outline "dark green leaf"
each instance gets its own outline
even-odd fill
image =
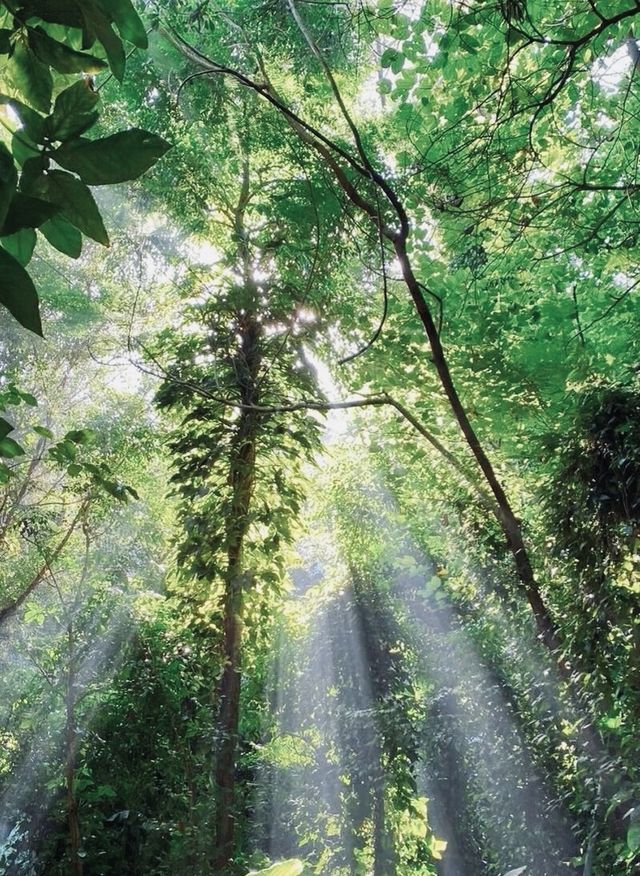
[[[5,438],[14,428],[12,424],[2,417],[0,417],[0,439]]]
[[[0,54],[8,54],[11,50],[11,38],[13,31],[3,27],[0,31]]]
[[[20,397],[27,405],[31,406],[36,407],[38,404],[37,400],[33,394],[23,391],[19,391]]]
[[[106,12],[115,22],[122,37],[137,47],[144,49],[148,47],[148,41],[144,25],[130,0],[102,0],[101,4]]]
[[[29,104],[36,109],[48,114],[50,110],[53,82],[49,68],[38,59],[31,50],[21,42],[17,42],[11,60],[11,66],[12,78],[15,85],[22,93]]]
[[[139,129],[131,129],[94,141],[82,139],[75,140],[64,144],[55,151],[54,156],[57,163],[76,173],[89,185],[107,185],[136,179],[151,167],[170,148],[170,144],[158,136]]]
[[[36,232],[31,228],[23,228],[18,231],[8,236],[1,236],[0,241],[3,248],[9,253],[24,267],[29,263],[32,257],[36,242]]]
[[[24,163],[22,169],[22,174],[20,178],[20,188],[22,192],[28,192],[35,182],[48,168],[50,163],[42,152],[37,156],[29,157]]]
[[[41,28],[29,28],[29,44],[35,54],[40,61],[61,73],[65,74],[82,73],[96,73],[108,66],[105,62],[88,54],[76,51],[68,46],[53,39]]]
[[[31,197],[18,192],[11,202],[8,213],[0,232],[1,236],[10,235],[24,228],[36,228],[40,226],[59,212],[59,208],[55,205],[37,198]]]
[[[25,452],[21,445],[12,438],[6,436],[0,439],[0,456],[7,458],[12,458],[23,455]]]
[[[86,185],[75,177],[63,171],[53,170],[35,180],[32,190],[33,194],[59,206],[62,215],[84,234],[102,244],[108,246],[109,240],[100,213],[93,197]]]
[[[25,18],[37,17],[48,22],[60,24],[77,28],[82,28],[84,24],[84,10],[77,4],[68,0],[28,0],[20,6],[24,6]]]
[[[52,139],[62,141],[79,136],[96,122],[98,117],[97,106],[99,102],[99,94],[93,90],[90,79],[86,78],[73,84],[58,95],[55,102],[53,112],[47,121],[48,131]]]
[[[391,48],[387,48],[383,53],[380,59],[380,63],[383,68],[387,68],[391,67],[393,63],[400,54],[397,49]]]
[[[4,305],[22,326],[41,336],[42,332],[38,296],[34,284],[28,274],[15,258],[8,253],[4,249],[0,249],[0,304]]]
[[[0,142],[0,226],[4,224],[16,189],[18,176],[14,161],[11,154],[4,144]]]
[[[95,436],[93,430],[89,429],[82,429],[78,430],[72,430],[66,433],[64,437],[64,441],[70,441],[77,444],[87,444],[92,442]]]
[[[24,166],[30,159],[38,158],[41,153],[37,145],[31,139],[24,130],[19,130],[13,135],[11,145],[12,152],[14,157],[19,164]]]
[[[54,248],[68,256],[75,259],[80,256],[82,249],[82,235],[80,231],[63,217],[58,215],[43,224],[39,230]]]
[[[114,76],[121,82],[124,75],[126,59],[125,51],[122,41],[112,28],[109,18],[104,15],[98,8],[92,8],[87,14],[91,27],[93,31],[105,50],[109,64]]]

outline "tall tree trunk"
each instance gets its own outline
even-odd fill
[[[374,833],[373,842],[374,859],[373,864],[373,876],[395,876],[396,870],[396,862],[392,838],[386,826],[385,785],[384,770],[380,764],[380,773],[375,780],[373,794],[373,829]]]
[[[229,476],[232,487],[232,501],[226,529],[227,541],[227,567],[224,582],[223,656],[224,664],[218,694],[218,731],[220,735],[215,774],[217,791],[216,822],[216,873],[227,872],[233,852],[235,827],[234,803],[235,799],[235,782],[240,707],[243,595],[246,577],[243,562],[243,547],[249,524],[249,513],[255,479],[256,441],[259,424],[259,415],[252,411],[242,410],[233,446]],[[237,371],[242,404],[250,406],[258,403],[258,395],[256,381],[261,360],[259,347],[260,327],[253,316],[245,316],[241,330],[241,348],[237,363]]]

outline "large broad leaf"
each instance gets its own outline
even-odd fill
[[[106,13],[114,20],[122,37],[137,47],[144,49],[148,47],[148,38],[143,23],[130,0],[101,0],[101,5]]]
[[[122,41],[111,25],[111,23],[107,17],[97,10],[91,14],[91,24],[106,53],[111,71],[120,83],[124,77],[124,70],[127,59]]]
[[[64,144],[53,153],[56,162],[79,175],[86,184],[93,185],[105,185],[128,181],[137,178],[150,168],[170,148],[170,144],[160,137],[139,129],[131,129],[97,140],[78,139]]]
[[[14,428],[12,424],[2,417],[0,417],[0,439],[5,438]]]
[[[44,223],[39,230],[54,248],[68,256],[75,259],[80,256],[82,249],[82,233],[62,216],[56,216]]]
[[[18,192],[12,200],[4,222],[0,227],[0,235],[11,235],[24,228],[36,228],[40,226],[59,212],[59,207],[46,201],[28,196]]]
[[[0,237],[1,246],[14,257],[24,268],[31,260],[36,243],[36,232],[31,228],[24,228],[11,235]]]
[[[90,191],[85,184],[72,175],[64,171],[52,170],[36,179],[31,189],[31,193],[52,203],[59,205],[61,214],[73,225],[84,234],[102,244],[108,247],[109,239],[100,212]]]
[[[53,81],[49,68],[36,57],[32,50],[19,41],[15,47],[10,63],[13,83],[23,95],[28,104],[44,113],[49,113],[53,86]]]
[[[83,11],[80,4],[77,4],[68,0],[28,0],[24,4],[24,18],[37,17],[52,23],[57,23],[78,28],[82,27],[84,22]]]
[[[96,73],[103,69],[107,66],[106,62],[88,54],[76,51],[68,46],[52,38],[41,28],[29,28],[29,44],[37,58],[43,63],[64,74],[70,74],[83,72],[88,73]]]
[[[0,438],[0,456],[6,458],[13,458],[19,456],[24,455],[25,451],[15,440],[9,437]]]
[[[16,189],[18,176],[13,157],[5,145],[0,142],[0,226],[4,224],[7,215]]]
[[[42,337],[42,330],[37,292],[29,275],[16,259],[3,249],[0,248],[0,304],[4,305],[18,321],[22,325]]]
[[[93,90],[90,79],[86,78],[73,84],[58,95],[55,102],[53,112],[47,120],[47,129],[51,139],[62,141],[80,136],[85,131],[94,124],[98,117],[97,106],[99,102],[99,94]]]
[[[247,876],[300,876],[304,869],[304,865],[302,861],[296,859],[277,863],[265,869],[258,871],[253,871]]]
[[[0,98],[0,102],[8,104],[13,112],[19,118],[22,129],[33,143],[42,143],[44,139],[44,117],[23,103],[14,98],[10,98],[3,95]]]

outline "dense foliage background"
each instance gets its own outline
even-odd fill
[[[428,0],[204,0],[2,0],[0,18],[0,873],[15,876],[162,874],[389,876],[629,876],[640,873],[640,423],[639,274],[640,3],[617,0]]]

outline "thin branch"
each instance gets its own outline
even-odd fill
[[[386,261],[384,245],[384,237],[382,231],[382,220],[379,213],[378,231],[383,285],[383,312],[378,327],[368,342],[356,352],[345,357],[339,361],[338,365],[344,365],[354,360],[369,350],[381,335],[385,325],[388,313],[389,298],[388,289],[388,280],[386,268]],[[379,200],[376,193],[376,201],[379,210]]]

